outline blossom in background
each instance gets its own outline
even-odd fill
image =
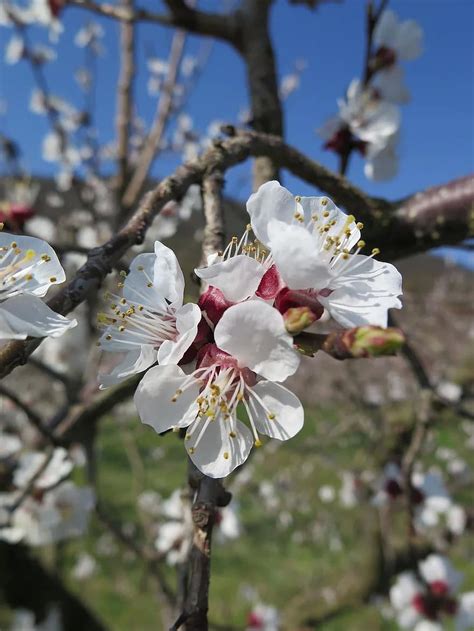
[[[102,41],[104,34],[103,28],[97,23],[93,22],[89,22],[86,26],[82,27],[76,34],[74,41],[75,45],[82,48],[89,48],[96,55],[101,55],[104,51]]]
[[[25,609],[15,609],[9,631],[63,631],[64,627],[63,626],[61,612],[58,606],[53,606],[47,610],[47,613],[42,622],[36,623],[35,620],[35,613]]]
[[[71,574],[73,578],[79,581],[83,581],[88,579],[92,577],[97,572],[98,566],[97,562],[94,557],[86,553],[82,553],[77,559],[75,564],[71,571]]]
[[[247,617],[247,624],[246,631],[277,631],[281,628],[280,623],[280,616],[278,611],[275,607],[261,603],[257,603],[249,613]]]
[[[301,359],[293,348],[292,338],[286,331],[282,316],[275,309],[261,301],[248,301],[231,307],[225,311],[214,330],[215,344],[207,344],[199,351],[196,368],[191,374],[185,374],[180,367],[172,365],[154,367],[148,371],[140,383],[135,394],[135,403],[142,422],[151,425],[159,434],[173,428],[187,428],[185,443],[191,459],[202,472],[214,478],[224,477],[246,460],[253,444],[261,446],[259,433],[281,440],[289,439],[302,428],[304,415],[303,409],[297,397],[279,383],[295,372]],[[237,409],[241,405],[246,411],[250,428],[237,418]]]
[[[399,575],[395,583],[390,590],[390,601],[395,611],[398,623],[401,628],[419,631],[442,631],[446,622],[453,620],[455,631],[466,631],[473,628],[474,622],[474,591],[459,595],[458,590],[462,577],[452,566],[448,559],[438,555],[432,554],[418,564],[419,578],[412,572],[405,572]]]
[[[41,299],[52,285],[65,281],[65,273],[53,249],[46,242],[33,237],[19,236],[1,232],[0,237],[0,340],[25,339],[29,336],[36,337],[59,336],[69,329],[77,325],[76,320],[70,320],[51,310]]]
[[[454,503],[447,490],[440,474],[436,472],[426,472],[416,471],[412,473],[411,484],[411,499],[414,509],[414,525],[417,530],[422,532],[438,526],[444,524],[452,534],[459,535],[464,531],[466,523],[466,515],[463,508]],[[373,499],[373,503],[379,506],[396,500],[404,494],[402,475],[399,466],[394,463],[388,463],[385,467],[383,475],[379,483],[379,488]]]
[[[100,375],[101,387],[106,387],[119,382],[129,376],[144,371],[155,363],[168,364],[178,363],[196,338],[201,312],[198,306],[190,303],[183,305],[184,279],[181,269],[174,253],[157,240],[154,253],[140,254],[131,262],[129,274],[124,278],[122,296],[110,294],[110,314],[99,314],[99,321],[107,326],[99,342],[100,347],[105,351],[125,354],[111,372]]]
[[[79,487],[70,481],[65,481],[52,488],[39,490],[32,495],[25,498],[13,512],[9,525],[5,523],[5,508],[17,501],[19,497],[17,493],[4,494],[0,499],[1,516],[0,527],[0,539],[13,543],[20,541],[33,546],[41,546],[83,535],[87,530],[90,514],[94,506],[95,501],[93,491],[88,487]]]
[[[384,99],[398,103],[405,103],[410,99],[410,95],[404,84],[403,70],[398,62],[414,60],[421,55],[423,46],[423,32],[420,26],[413,20],[400,21],[392,10],[384,10],[374,30],[373,39],[376,50],[371,62],[372,69],[375,73],[372,83]]]
[[[21,180],[15,180],[9,184],[6,193],[6,198],[0,202],[0,220],[8,230],[19,232],[24,229],[25,222],[34,217],[36,212],[35,205],[39,190],[39,185],[35,185]]]
[[[17,35],[13,35],[6,46],[4,58],[6,63],[11,65],[15,64],[23,58],[25,51],[25,46],[24,41],[22,37]]]
[[[352,150],[357,150],[365,159],[364,173],[369,179],[380,180],[388,179],[394,176],[398,170],[398,160],[396,149],[401,121],[400,111],[397,106],[383,99],[370,87],[364,86],[360,80],[354,79],[349,85],[345,99],[338,99],[339,114],[327,120],[318,131],[319,135],[325,140],[325,148],[342,156],[346,155]]]
[[[73,467],[73,463],[70,459],[66,450],[61,447],[56,447],[49,459],[46,453],[42,452],[26,452],[20,455],[17,465],[14,472],[13,481],[14,485],[19,489],[27,487],[33,478],[35,490],[43,490],[54,486],[70,474]]]
[[[19,437],[14,434],[6,433],[0,430],[0,462],[9,458],[17,453],[21,450],[22,446],[22,442]]]

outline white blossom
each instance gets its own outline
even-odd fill
[[[53,249],[45,242],[40,239],[0,232],[0,339],[25,339],[29,336],[37,337],[58,336],[78,324],[75,320],[69,320],[51,310],[41,299],[52,285],[65,281],[65,273]]]

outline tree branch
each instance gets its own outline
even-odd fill
[[[52,309],[64,315],[68,313],[96,291],[113,267],[131,246],[142,243],[149,225],[166,203],[184,194],[191,184],[198,183],[208,174],[219,170],[224,171],[252,156],[269,156],[278,166],[286,168],[301,179],[328,193],[336,203],[367,223],[367,239],[371,241],[378,239],[378,243],[392,259],[447,243],[454,243],[467,237],[472,229],[472,205],[474,201],[474,177],[463,178],[439,187],[435,187],[400,204],[369,197],[344,178],[327,169],[285,143],[279,137],[253,132],[239,132],[234,138],[217,142],[199,158],[183,165],[145,196],[141,205],[122,229],[105,244],[90,251],[87,262],[78,271],[75,277],[47,303]],[[12,341],[0,349],[0,378],[8,374],[17,366],[26,363],[30,354],[37,348],[41,340]],[[436,240],[421,232],[419,213],[437,224]],[[235,133],[235,129],[229,126],[227,132]]]
[[[129,137],[133,111],[133,83],[135,71],[134,57],[135,53],[135,26],[133,22],[125,21],[120,24],[121,33],[120,38],[120,54],[121,64],[117,95],[117,116],[116,120],[117,130],[117,160],[118,170],[116,182],[119,200],[121,199],[125,188],[127,184],[128,170]],[[122,0],[122,7],[129,12],[133,12],[134,0]],[[121,214],[120,204],[117,217],[119,221]]]
[[[98,3],[91,0],[65,0],[65,6],[74,6],[86,9],[103,16],[126,22],[146,21],[152,22],[166,26],[183,28],[188,31],[205,36],[209,36],[226,41],[232,42],[235,37],[235,23],[232,16],[214,14],[196,10],[184,5],[184,10],[179,2],[167,2],[171,10],[168,14],[160,14],[137,8],[132,11],[127,8],[105,3]]]
[[[155,118],[140,155],[140,159],[128,184],[123,195],[122,202],[126,209],[131,208],[135,202],[147,177],[161,143],[171,113],[173,109],[174,91],[186,40],[186,34],[182,31],[177,31],[173,38],[168,64],[168,72],[163,87],[163,92],[159,99]]]

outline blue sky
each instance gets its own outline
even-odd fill
[[[348,175],[357,184],[372,194],[394,199],[431,185],[472,172],[474,164],[474,51],[473,43],[474,0],[392,0],[389,5],[404,19],[413,18],[424,28],[426,49],[420,59],[405,64],[406,80],[412,94],[412,102],[402,107],[401,165],[399,175],[389,182],[371,183],[363,176],[361,159],[354,157]],[[289,142],[330,168],[337,168],[336,157],[322,150],[322,143],[315,132],[325,119],[336,111],[336,99],[341,96],[350,80],[361,73],[364,44],[364,0],[344,0],[340,3],[323,4],[316,12],[290,5],[287,0],[277,0],[272,17],[272,33],[280,76],[290,72],[296,59],[305,59],[308,65],[302,76],[301,88],[289,98],[285,106],[286,137]],[[216,42],[205,71],[189,102],[189,109],[197,129],[203,131],[212,120],[236,121],[239,110],[247,105],[245,75],[241,61],[230,47]],[[28,103],[33,83],[27,63],[8,66],[0,61],[0,97],[8,102],[8,113],[0,119],[0,130],[14,137],[23,149],[26,163],[32,172],[50,173],[52,168],[41,160],[41,141],[48,128],[47,121],[29,112]],[[75,32],[87,21],[89,14],[76,8],[65,11],[63,18],[65,31],[59,43],[57,60],[47,67],[48,80],[56,93],[75,102],[81,95],[72,77],[84,54],[72,42]],[[100,19],[106,31],[105,43],[107,52],[99,63],[96,122],[102,140],[112,140],[114,132],[115,89],[118,71],[117,39],[118,25],[112,20]],[[166,57],[171,37],[169,29],[143,24],[139,29],[139,61],[144,62],[146,47],[152,45],[159,56]],[[149,122],[155,109],[155,100],[146,93],[147,72],[142,62],[136,82],[137,103],[140,115]],[[228,193],[245,197],[249,191],[248,167],[239,167],[228,179]],[[285,184],[295,192],[310,193],[312,189],[285,174]],[[160,159],[155,172],[165,176],[177,163],[177,159]],[[0,46],[2,50],[10,36],[9,29],[0,28]],[[157,0],[142,0],[138,5],[156,10]],[[200,2],[203,7],[215,8],[224,4],[215,0]],[[188,52],[196,51],[197,40],[190,37]],[[35,30],[34,36],[45,40],[45,34]]]

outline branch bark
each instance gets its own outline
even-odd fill
[[[121,200],[124,190],[127,184],[128,170],[128,160],[130,128],[133,114],[133,83],[135,71],[135,24],[127,21],[120,24],[120,51],[121,65],[117,95],[117,162],[118,170],[116,182],[119,200]],[[134,0],[122,0],[122,9],[133,13]],[[120,204],[117,218],[120,222],[121,210]]]

